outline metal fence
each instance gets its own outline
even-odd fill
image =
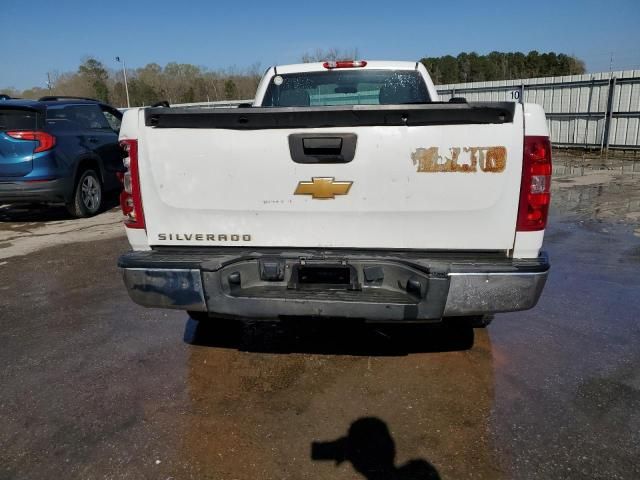
[[[470,101],[521,101],[540,104],[545,110],[552,143],[559,147],[577,147],[595,149],[609,149],[640,150],[640,70],[621,71],[569,76],[503,81],[464,83],[436,86],[442,100],[447,100],[452,97],[464,97]]]

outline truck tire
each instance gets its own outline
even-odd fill
[[[207,320],[209,317],[208,312],[187,311],[187,313],[191,319],[192,319],[199,322],[200,321]]]
[[[76,183],[73,196],[71,202],[67,203],[67,208],[70,214],[77,218],[89,217],[94,215],[100,211],[103,205],[103,193],[102,184],[98,175],[94,169],[87,169],[82,172]]]
[[[489,326],[494,319],[494,315],[480,315],[474,316],[469,318],[469,323],[471,327],[476,328],[485,328]]]

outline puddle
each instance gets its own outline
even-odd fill
[[[552,215],[563,214],[579,220],[611,221],[636,226],[640,226],[640,161],[625,160],[587,159],[563,158],[554,158],[552,192]],[[634,234],[640,237],[640,227],[634,230]]]
[[[564,157],[553,157],[553,172],[554,178],[564,178],[566,177],[573,178],[596,174],[605,175],[629,175],[633,176],[640,175],[640,160],[602,159],[580,159]]]

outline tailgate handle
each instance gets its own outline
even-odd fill
[[[331,133],[329,134],[293,134],[289,135],[289,145],[291,157],[294,162],[304,164],[343,163],[351,162],[354,158],[357,139],[357,135],[352,133]]]
[[[315,154],[320,154],[335,155],[339,154],[342,148],[342,138],[338,137],[315,138],[303,138],[303,150],[306,155]]]

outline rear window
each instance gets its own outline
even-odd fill
[[[72,127],[80,129],[106,129],[111,130],[110,125],[98,105],[89,104],[87,105],[62,105],[50,106],[47,111],[47,119],[49,123],[54,122],[62,127],[65,123]]]
[[[411,70],[405,71],[373,70],[332,70],[325,72],[313,72],[277,75],[271,79],[262,106],[273,107],[306,106],[369,105],[386,104],[410,104],[429,103],[430,99],[423,79],[419,72]]]
[[[23,109],[0,108],[0,131],[19,130],[34,130],[38,128],[39,116],[38,111]]]

